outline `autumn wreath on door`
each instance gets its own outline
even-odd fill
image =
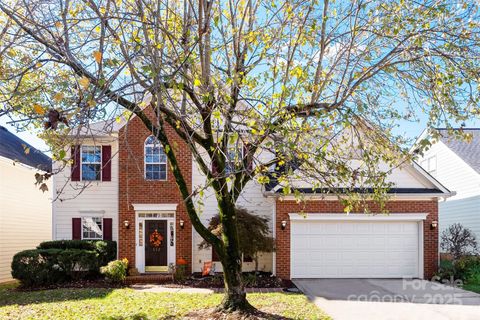
[[[154,232],[151,233],[149,237],[149,241],[151,245],[151,246],[156,248],[160,247],[164,238],[158,231],[159,230],[155,229]]]

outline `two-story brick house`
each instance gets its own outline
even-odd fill
[[[187,260],[190,272],[200,272],[204,262],[215,260],[211,249],[199,250],[200,236],[193,230],[163,150],[136,117],[127,122],[99,123],[76,135],[75,145],[71,149],[73,164],[54,177],[54,188],[58,193],[58,199],[54,204],[53,234],[55,239],[112,239],[118,241],[118,254],[120,258],[126,257],[141,273],[164,271],[179,258]],[[440,198],[448,197],[451,193],[415,163],[404,165],[391,173],[388,180],[395,185],[390,191],[392,198],[388,203],[389,215],[354,213],[347,214],[336,196],[313,193],[312,188],[298,186],[308,199],[306,203],[300,203],[292,196],[282,195],[280,186],[273,184],[263,186],[254,181],[249,183],[238,201],[238,205],[269,219],[271,231],[276,241],[276,252],[262,254],[259,261],[260,270],[270,271],[283,278],[394,278],[409,277],[424,278],[431,277],[436,270],[438,259],[437,203]],[[206,181],[200,172],[187,145],[171,129],[168,133],[173,148],[177,149],[180,167],[192,190]],[[201,220],[206,224],[217,211],[217,205],[212,193],[207,189],[201,199],[197,194],[195,201],[201,212]],[[253,263],[244,260],[243,270],[252,270]],[[217,263],[217,271],[222,269]]]

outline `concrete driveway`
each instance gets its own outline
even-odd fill
[[[294,284],[311,300],[335,320],[386,319],[426,319],[430,320],[449,319],[459,320],[480,319],[480,295],[472,292],[449,286],[423,280],[381,279],[293,279]]]

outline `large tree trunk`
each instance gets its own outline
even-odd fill
[[[224,275],[225,295],[220,308],[226,311],[250,311],[254,309],[249,303],[246,298],[246,294],[242,282],[241,257],[239,249],[239,243],[234,206],[224,202],[220,205],[222,228],[223,226],[223,232],[222,237],[224,245],[224,250],[222,253],[221,259]]]
[[[221,305],[221,309],[228,311],[248,311],[254,309],[249,303],[246,298],[246,293],[243,286],[242,281],[241,264],[239,259],[235,259],[227,255],[222,263],[224,273],[225,293],[224,298]]]

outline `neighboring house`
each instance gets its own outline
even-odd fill
[[[73,164],[54,177],[54,187],[61,200],[54,201],[54,239],[112,239],[118,242],[120,259],[125,257],[140,273],[165,271],[180,258],[185,258],[191,272],[200,272],[205,262],[217,260],[211,249],[198,250],[201,237],[193,230],[164,153],[138,118],[134,117],[127,123],[113,122],[107,133],[102,129],[105,123],[99,123],[74,135],[80,140],[71,150]],[[344,214],[344,209],[335,195],[307,194],[307,203],[298,203],[293,196],[282,196],[280,187],[272,183],[265,187],[253,181],[248,183],[237,204],[254,213],[269,218],[271,231],[276,240],[276,252],[262,255],[259,262],[260,270],[271,271],[281,278],[399,278],[403,277],[430,278],[437,269],[438,255],[437,204],[439,198],[448,197],[450,192],[413,162],[394,170],[388,179],[395,185],[390,191],[392,198],[387,204],[390,214],[369,215],[362,213]],[[167,128],[171,145],[177,150],[179,166],[192,189],[205,184],[205,179],[193,161],[190,149],[174,132],[173,128]],[[217,213],[217,203],[209,189],[202,198],[195,197],[196,204],[201,210],[201,220],[207,225],[211,217]],[[254,263],[244,261],[243,270],[251,270]],[[298,186],[305,193],[311,193],[313,188]],[[161,238],[160,246],[156,248],[151,244]],[[221,269],[218,263],[216,271]]]
[[[46,182],[50,190],[43,193],[35,184],[35,173],[41,173],[50,172],[52,163],[50,158],[32,147],[0,125],[0,257],[0,282],[12,280],[11,274],[11,267],[12,257],[19,251],[35,248],[40,242],[52,239],[52,215],[51,192],[51,181]]]
[[[459,223],[473,231],[480,240],[480,129],[458,129],[472,135],[471,141],[465,141],[451,136],[446,129],[436,129],[440,135],[440,138],[435,140],[430,138],[427,130],[418,138],[417,143],[423,139],[429,139],[432,144],[424,153],[419,160],[421,166],[450,190],[456,191],[455,195],[439,203],[439,218],[440,232],[449,226],[455,223]]]

